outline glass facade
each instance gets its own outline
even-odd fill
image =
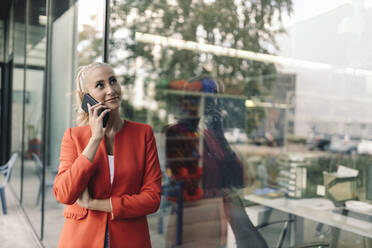
[[[9,11],[0,18],[1,108],[2,119],[6,108],[11,107],[11,127],[1,120],[1,145],[6,142],[5,130],[11,134],[9,155],[2,146],[2,162],[14,152],[21,154],[13,171],[11,184],[35,232],[45,247],[56,247],[64,220],[62,204],[56,202],[52,192],[53,179],[58,168],[61,139],[66,128],[75,126],[76,111],[74,78],[77,67],[96,61],[105,61],[112,65],[122,86],[122,118],[149,124],[154,130],[163,177],[163,192],[159,211],[148,216],[152,247],[266,247],[290,247],[313,244],[335,247],[372,247],[371,215],[372,193],[372,163],[372,113],[368,106],[372,98],[372,60],[370,55],[372,36],[368,28],[371,23],[372,2],[367,0],[335,1],[276,0],[270,1],[208,0],[198,1],[72,0],[9,0]]]
[[[51,28],[53,34],[51,40],[51,54],[53,54],[49,62],[51,86],[50,93],[50,98],[55,100],[50,101],[50,127],[53,131],[49,133],[48,141],[49,145],[48,153],[49,155],[49,167],[46,173],[46,180],[49,186],[45,188],[45,214],[44,245],[47,247],[56,247],[60,233],[54,230],[62,230],[63,220],[61,213],[63,206],[56,201],[53,195],[51,187],[53,183],[55,172],[58,166],[61,139],[67,127],[74,125],[74,94],[74,85],[73,80],[77,57],[76,48],[78,32],[76,23],[77,9],[77,4],[70,1],[53,1],[52,6],[52,19]],[[55,227],[55,229],[47,227]]]
[[[4,24],[4,20],[0,20],[0,33],[1,37],[0,46],[0,62],[3,62],[4,52],[4,39],[5,33]]]
[[[11,132],[12,140],[11,142],[12,146],[11,151],[21,154],[24,152],[23,142],[24,136],[24,109],[28,102],[27,98],[23,97],[30,94],[25,90],[25,65],[26,21],[26,1],[17,1],[14,3],[16,9],[18,9],[16,16],[15,14],[14,35],[14,65],[12,73],[13,74],[12,93],[12,127]],[[13,179],[11,182],[19,199],[21,199],[21,187],[22,163],[23,163],[22,159],[17,159],[16,163],[13,169],[12,175]]]
[[[42,153],[41,145],[43,141],[42,133],[45,128],[43,121],[45,115],[43,105],[45,102],[44,95],[45,87],[44,78],[46,59],[46,24],[45,20],[46,16],[46,1],[32,0],[29,1],[26,15],[27,19],[26,42],[25,85],[25,92],[29,92],[29,103],[24,105],[24,144],[25,157],[24,161],[23,194],[23,201],[27,214],[39,237],[41,237],[41,228],[42,214],[41,210],[42,182],[43,173],[42,166],[44,161],[44,157]],[[33,158],[35,155],[39,157],[41,164],[37,163]]]
[[[95,0],[91,1],[87,0],[79,0],[77,3],[78,12],[77,19],[77,27],[78,31],[77,44],[77,65],[79,66],[88,64],[92,61],[102,61],[102,58],[104,46],[104,31],[105,1],[99,0]]]

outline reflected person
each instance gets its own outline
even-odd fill
[[[238,190],[244,187],[244,172],[243,165],[237,155],[232,149],[224,136],[222,112],[224,99],[216,97],[220,94],[224,92],[224,85],[220,82],[207,76],[203,76],[191,81],[199,80],[209,92],[217,96],[206,97],[205,101],[204,116],[204,136],[203,155],[203,189],[205,198],[222,196],[223,200],[223,205],[227,221],[229,222],[235,237],[237,247],[253,247],[258,248],[267,246],[263,238],[250,221],[238,194]]]
[[[206,205],[211,201],[216,208],[221,208],[221,214],[215,211],[213,228],[219,225],[220,231],[211,229],[211,232],[220,233],[219,240],[217,246],[225,245],[226,239],[226,219],[231,225],[238,247],[267,247],[266,243],[249,219],[236,191],[244,186],[244,174],[243,165],[228,143],[224,135],[222,120],[222,101],[218,97],[224,90],[224,85],[211,77],[205,76],[200,76],[187,81],[170,82],[170,87],[174,89],[182,89],[185,95],[181,104],[181,108],[185,117],[176,124],[168,127],[166,132],[168,141],[170,137],[178,143],[168,143],[167,148],[172,150],[181,158],[192,157],[201,159],[202,168],[194,174],[196,179],[201,179],[202,189],[198,190],[198,184],[191,180],[193,175],[190,171],[195,171],[196,161],[190,170],[190,164],[175,162],[170,167],[175,180],[184,180],[186,187],[184,194],[185,201],[195,200],[200,205]],[[194,221],[199,223],[201,218],[206,222],[210,221],[203,214],[205,210],[200,209],[193,212],[196,216]],[[190,140],[174,139],[176,137],[199,137],[201,134],[203,145],[201,146],[195,141]],[[201,243],[206,238],[196,234],[197,230],[185,236],[199,237]],[[194,218],[185,214],[184,219]],[[194,194],[194,198],[189,196],[190,192]],[[188,187],[192,187],[193,191],[188,191]],[[201,120],[199,114],[202,113],[203,118]],[[211,207],[209,212],[214,212]],[[189,135],[196,132],[199,134]],[[199,126],[204,127],[199,130]],[[188,151],[186,155],[183,151]],[[199,151],[202,146],[202,152]]]

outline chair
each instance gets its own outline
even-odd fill
[[[283,247],[285,238],[289,230],[289,225],[294,222],[295,222],[295,218],[291,215],[290,214],[289,219],[285,220],[273,221],[269,223],[264,223],[255,227],[259,230],[267,226],[275,224],[284,223],[284,225],[280,234],[278,242],[276,246],[276,248],[281,248]],[[325,241],[313,241],[315,242],[311,242],[299,244],[295,244],[295,248],[317,248],[330,247],[330,243]]]
[[[35,163],[37,172],[37,176],[38,176],[40,181],[37,198],[36,203],[37,206],[39,204],[42,192],[42,175],[43,165],[38,156],[34,153],[32,153],[32,158]],[[46,190],[53,188],[54,182],[54,178],[57,173],[57,170],[47,169],[47,173],[48,172],[53,175],[53,179],[45,180],[45,186],[44,184],[45,190],[46,193],[48,191]]]
[[[0,166],[0,173],[4,175],[5,179],[0,186],[0,195],[2,204],[2,208],[4,215],[7,214],[7,209],[5,193],[5,188],[10,179],[11,175],[11,171],[14,165],[18,155],[16,154],[18,153],[14,153],[9,160],[5,165]]]
[[[239,195],[235,194],[230,194],[224,197],[224,201],[226,209],[227,215],[228,220],[230,224],[237,239],[239,239],[240,243],[238,247],[249,247],[250,245],[253,247],[268,247],[268,245],[261,234],[257,232],[270,225],[284,223],[281,233],[280,233],[278,241],[275,247],[278,248],[282,248],[284,245],[284,241],[290,230],[290,225],[296,221],[295,216],[289,213],[288,219],[268,222],[269,217],[265,219],[264,223],[254,226],[251,222],[244,209],[245,207],[243,202]],[[330,247],[330,243],[325,241],[316,241],[314,242],[310,242],[297,244],[293,247],[297,248],[319,248]],[[268,215],[272,214],[269,210]]]

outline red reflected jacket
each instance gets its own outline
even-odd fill
[[[64,211],[65,220],[58,247],[74,248],[87,247],[92,248],[96,247],[103,248],[104,244],[106,226],[108,222],[110,247],[151,247],[150,239],[146,215],[156,212],[159,206],[161,197],[161,174],[155,140],[151,127],[149,125],[126,121],[120,131],[115,134],[114,143],[114,178],[111,186],[110,181],[109,165],[104,138],[101,142],[93,162],[81,154],[88,143],[91,136],[91,131],[89,126],[76,127],[67,129],[62,140],[61,149],[59,171],[56,177],[53,190],[56,198],[59,202],[67,205]],[[92,198],[101,199],[111,198],[112,214],[101,211],[88,210],[79,206],[76,201],[87,186]]]

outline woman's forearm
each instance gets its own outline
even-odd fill
[[[109,212],[112,212],[110,198],[106,199],[94,199],[90,198],[88,201],[88,206],[85,206],[86,208],[94,210]],[[93,137],[91,137],[87,145],[83,151],[82,154],[86,157],[92,162],[94,161],[94,158],[97,150],[102,139]]]
[[[101,139],[97,138],[91,137],[88,143],[88,144],[83,151],[82,154],[86,157],[92,162],[94,161],[94,158],[97,150],[101,141]]]
[[[112,211],[111,203],[110,198],[106,199],[91,199],[89,203],[89,207],[87,208],[94,210],[102,211],[111,213]]]

